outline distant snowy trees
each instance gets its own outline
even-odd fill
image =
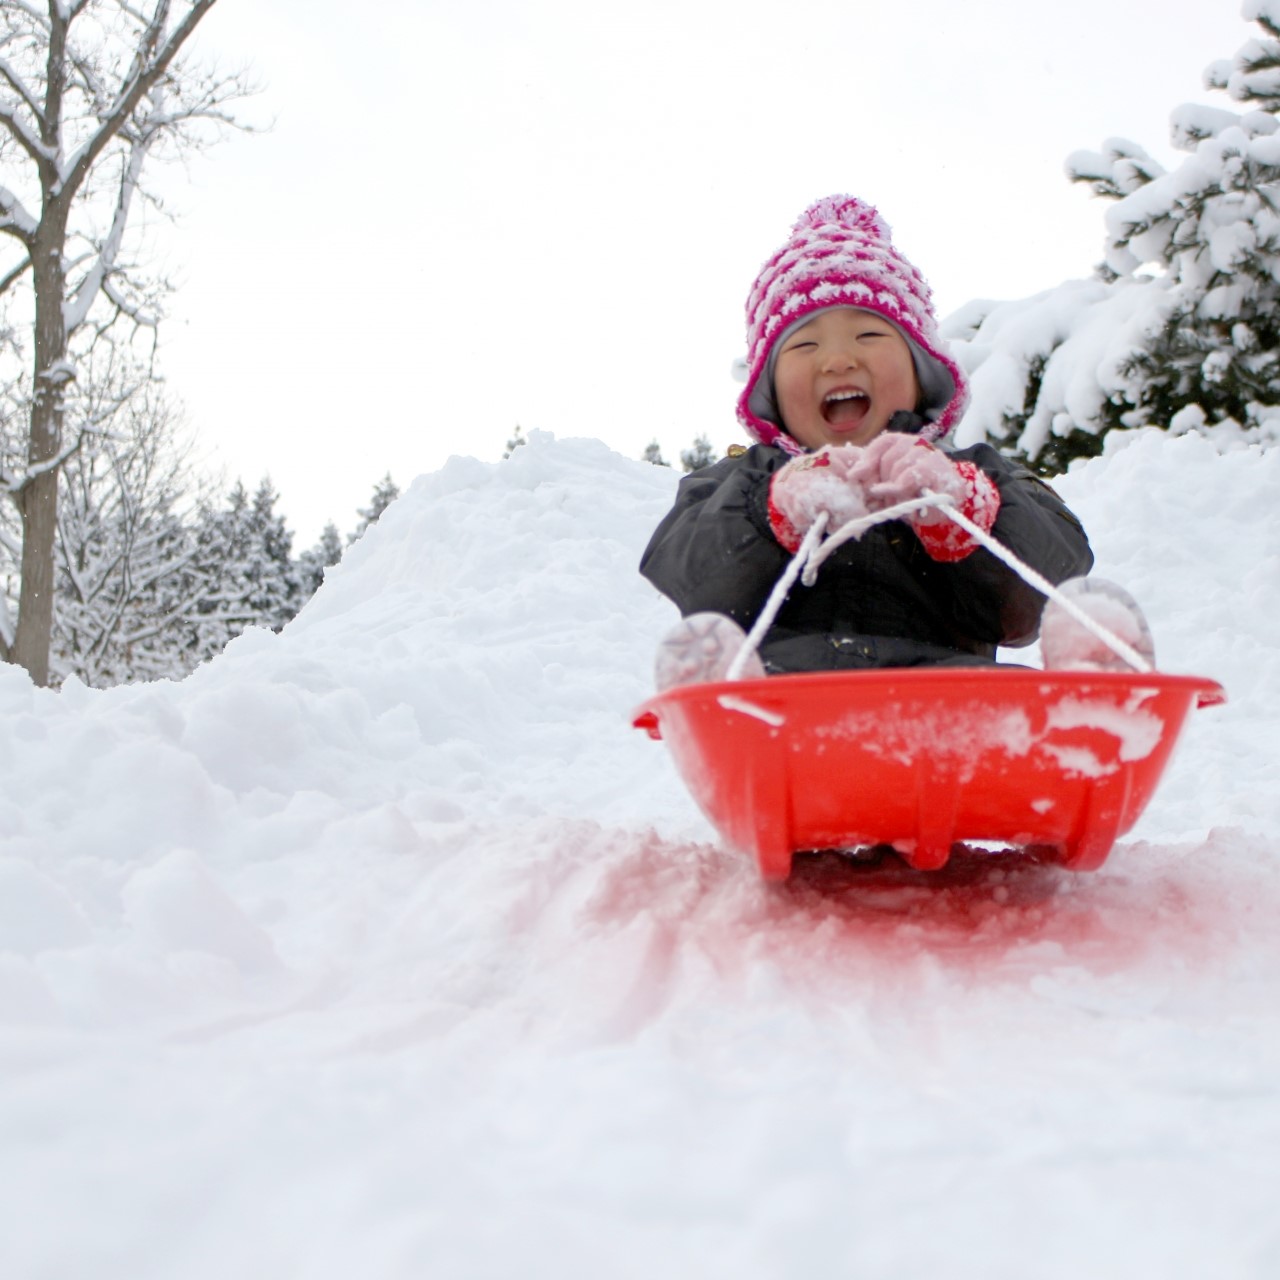
[[[291,557],[292,536],[274,506],[279,498],[269,479],[264,477],[252,495],[237,481],[223,507],[203,506],[195,526],[196,566],[203,585],[195,616],[188,619],[188,642],[186,650],[195,663],[213,656],[248,626],[259,625],[278,632],[297,612],[302,602],[302,578]]]
[[[708,435],[694,435],[694,441],[689,448],[680,450],[680,470],[685,472],[698,471],[717,461],[716,450],[712,446]],[[655,440],[651,440],[640,453],[640,461],[652,463],[654,467],[668,467],[672,465],[662,455],[662,446]]]
[[[716,460],[716,455],[709,439],[705,434],[701,434],[694,439],[691,447],[680,452],[681,469],[688,473],[709,465]],[[670,465],[663,456],[659,442],[654,438],[642,452],[640,460],[658,466],[669,467]]]
[[[279,632],[323,584],[325,570],[340,562],[345,543],[332,521],[325,526],[318,544],[293,558],[292,537],[284,516],[276,510],[279,497],[269,478],[264,477],[252,494],[238,480],[220,505],[202,501],[187,529],[194,546],[190,581],[197,591],[194,608],[186,609],[167,633],[168,676],[180,677],[221,651],[224,646],[251,625]],[[358,512],[360,523],[346,538],[346,546],[362,537],[400,493],[389,474],[375,485],[369,505]],[[130,679],[148,678],[131,673]]]
[[[655,438],[646,446],[641,455],[641,460],[650,464],[665,467],[670,465],[662,455],[660,443]]]
[[[344,543],[336,525],[331,520],[325,525],[318,543],[313,547],[301,553],[298,562],[298,570],[303,598],[308,600],[323,583],[325,571],[340,562],[344,549]],[[351,534],[350,541],[356,540],[357,534]]]
[[[682,468],[685,472],[689,473],[709,465],[717,459],[709,439],[705,434],[701,434],[695,438],[691,447],[686,450],[682,450],[680,456]]]
[[[388,472],[375,487],[369,506],[359,509],[357,513],[361,519],[356,529],[350,536],[350,541],[354,542],[364,535],[368,528],[375,523],[396,498],[400,496],[400,490]]]
[[[510,458],[517,448],[524,446],[527,442],[525,435],[521,426],[518,423],[514,428],[512,436],[508,440],[503,455],[504,460]]]
[[[197,545],[193,530],[182,516],[196,482],[187,467],[186,448],[180,439],[177,414],[156,386],[144,387],[112,421],[112,431],[89,435],[61,469],[55,556],[56,567],[51,677],[73,672],[86,683],[95,686],[168,675],[173,671],[172,645],[176,627],[197,608],[204,585],[197,568]]]
[[[344,538],[330,521],[315,546],[293,557],[291,535],[271,481],[264,477],[252,493],[239,481],[222,497],[188,463],[188,446],[177,411],[154,383],[130,400],[128,410],[113,417],[111,431],[92,434],[61,468],[49,684],[58,684],[71,674],[92,687],[186,675],[251,625],[279,631],[320,587],[326,570],[379,519],[400,491],[388,474],[374,486],[369,503],[358,511],[359,523]],[[17,592],[21,538],[12,506],[0,508],[0,609],[11,607]]]
[[[164,203],[145,180],[153,162],[182,162],[239,126],[232,109],[253,88],[244,76],[183,60],[184,47],[216,0],[0,0],[0,246],[10,245],[0,257],[0,660],[22,664],[38,684],[55,684],[72,674],[93,686],[184,674],[250,625],[279,629],[292,617],[342,555],[343,541],[331,524],[317,546],[295,558],[275,491],[265,478],[252,494],[238,483],[224,500],[189,469],[177,410],[163,395],[153,367],[154,335],[168,284],[140,266],[142,243],[131,215],[142,205],[164,215]],[[377,487],[353,539],[375,521],[397,492],[388,477]]]
[[[0,296],[6,308],[0,330],[0,386],[8,398],[2,421],[9,438],[0,485],[16,507],[20,528],[17,617],[10,608],[0,619],[0,659],[18,661],[40,685],[48,682],[54,608],[60,471],[102,425],[77,401],[77,368],[89,352],[107,342],[128,345],[134,333],[155,327],[165,282],[142,271],[129,233],[131,212],[140,203],[163,211],[163,202],[142,181],[148,160],[178,160],[215,140],[233,121],[229,106],[250,89],[242,77],[184,63],[178,55],[215,0],[156,0],[6,0],[0,10],[0,227],[12,253],[0,262]]]
[[[1062,470],[1073,457],[1098,453],[1106,430],[1151,425],[1177,432],[1208,427],[1272,444],[1280,436],[1280,0],[1245,0],[1242,13],[1262,29],[1231,58],[1213,63],[1204,74],[1207,86],[1225,92],[1246,111],[1186,104],[1171,113],[1172,144],[1185,158],[1169,172],[1135,143],[1112,138],[1098,151],[1078,151],[1068,159],[1068,176],[1107,200],[1105,258],[1092,279],[1072,281],[1029,299],[1010,303],[973,303],[948,319],[945,328],[972,379],[973,401],[960,433],[967,440],[986,438],[1048,472]]]

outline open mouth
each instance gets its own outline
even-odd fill
[[[870,397],[864,392],[852,389],[841,389],[829,393],[823,400],[821,407],[821,414],[826,423],[832,427],[850,429],[860,424],[868,414],[870,406]]]

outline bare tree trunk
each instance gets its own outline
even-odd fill
[[[51,531],[56,528],[57,472],[51,471],[38,477],[24,492],[21,505],[23,534],[23,545],[20,608],[10,660],[25,668],[36,685],[47,686],[50,682],[50,652],[54,605],[54,568]]]
[[[55,554],[59,467],[56,463],[62,444],[66,384],[73,376],[67,362],[67,337],[63,314],[64,280],[61,245],[66,233],[46,217],[33,263],[36,308],[34,389],[27,460],[29,478],[20,496],[23,537],[22,568],[19,612],[11,659],[25,668],[37,685],[49,685],[55,586]]]

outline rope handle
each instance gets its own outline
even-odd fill
[[[1032,588],[1044,594],[1139,673],[1150,673],[1154,668],[1139,652],[1086,612],[1046,578],[962,513],[949,497],[926,489],[921,496],[848,521],[828,538],[823,537],[829,518],[826,512],[819,514],[779,579],[725,675],[726,680],[740,679],[747,660],[756,651],[775,619],[797,578],[810,587],[823,563],[843,544],[859,537],[874,525],[931,509],[941,510],[973,539],[1016,572]]]

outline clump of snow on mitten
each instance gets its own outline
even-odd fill
[[[821,451],[794,460],[772,476],[770,497],[773,505],[786,519],[801,539],[823,512],[828,515],[827,533],[833,533],[844,524],[868,514],[867,500],[861,485],[850,475],[862,455],[862,450],[847,446],[839,447],[825,446]]]
[[[655,683],[659,691],[682,685],[724,680],[731,665],[745,643],[746,636],[741,627],[726,615],[712,612],[691,614],[669,632],[660,643],[655,662]],[[764,677],[765,672],[758,654],[752,652],[744,667],[742,678]]]
[[[1118,584],[1105,579],[1075,578],[1060,584],[1059,591],[1085,612],[1089,617],[1133,649],[1154,667],[1154,642],[1143,612],[1129,592]],[[1061,670],[1131,671],[1133,666],[1101,638],[1093,633],[1055,601],[1050,600],[1045,609],[1041,627],[1041,649],[1045,668]]]

